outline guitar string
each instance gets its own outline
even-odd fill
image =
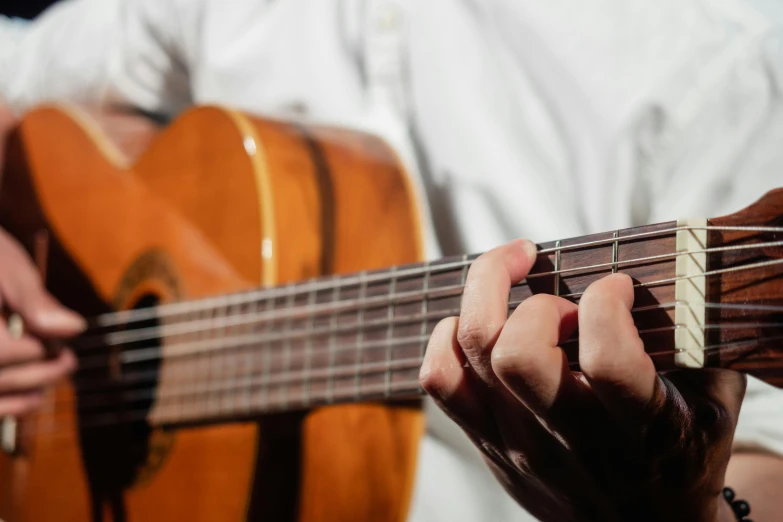
[[[305,319],[317,316],[352,311],[361,308],[377,308],[411,300],[415,302],[424,297],[435,299],[460,295],[464,288],[464,285],[452,285],[447,287],[435,287],[427,291],[400,292],[393,296],[374,296],[369,298],[348,300],[335,304],[331,303],[288,307],[280,311],[263,312],[253,314],[241,313],[224,315],[217,321],[212,318],[193,319],[156,326],[151,326],[81,338],[78,342],[78,350],[83,351],[111,346],[116,346],[173,335],[191,334],[219,328],[231,327],[261,323],[267,320],[276,321],[287,319]],[[717,247],[697,251],[673,253],[634,259],[616,263],[606,263],[578,268],[582,270],[592,270],[611,267],[620,263],[639,265],[655,260],[699,253],[711,253],[721,251],[750,249],[783,246],[783,240],[760,244]],[[573,269],[548,272],[542,275],[561,274]],[[526,280],[511,287],[518,288],[529,286]],[[582,293],[561,295],[561,297],[577,297]]]
[[[210,352],[225,353],[230,350],[251,349],[260,345],[282,342],[292,337],[288,333],[264,334],[244,334],[218,339],[201,339],[195,341],[165,344],[166,354],[161,354],[161,347],[143,348],[117,353],[118,360],[108,363],[105,356],[92,356],[79,360],[79,370],[97,370],[117,363],[125,365],[162,360],[173,360],[177,358],[184,358]],[[459,308],[452,308],[421,314],[417,314],[395,318],[395,325],[420,323],[439,320],[460,314]],[[335,327],[328,327],[317,330],[311,330],[308,334],[308,338],[327,338],[339,335],[351,336],[357,334],[359,330],[356,322]],[[692,306],[702,306],[710,308],[728,308],[771,312],[776,311],[783,312],[783,306],[778,306],[711,303],[693,303]],[[684,301],[673,302],[632,308],[629,312],[634,313],[671,309],[679,305],[690,305]],[[384,318],[364,323],[363,330],[383,329],[390,321]],[[332,349],[337,354],[344,352],[355,352],[357,348],[353,345]],[[525,300],[511,300],[508,305],[509,311],[520,305]],[[320,348],[310,353],[316,356],[324,353]],[[389,340],[374,341],[385,345]],[[299,335],[303,340],[306,335]],[[204,348],[195,348],[199,345]]]
[[[31,418],[24,419],[26,426],[24,433],[30,436],[37,434],[51,436],[72,436],[79,430],[103,427],[114,427],[140,421],[150,421],[150,409],[138,409],[118,412],[107,412],[82,415],[77,422],[78,428],[64,421],[55,421],[57,415],[66,416],[72,412],[62,410],[37,415]],[[783,340],[783,335],[730,341],[706,346],[702,351],[708,354],[740,351],[745,346],[753,346],[766,342]],[[187,419],[183,413],[178,420],[151,424],[176,426],[199,421],[217,421],[226,418],[222,411],[209,412],[210,417],[205,417],[203,409]],[[416,397],[424,394],[417,380],[393,381],[391,394],[401,391],[405,391],[405,397]],[[310,398],[310,407],[347,402],[356,397],[354,389],[343,392],[336,389],[338,399],[328,402]],[[380,399],[386,390],[385,385],[379,384],[368,391],[362,390],[361,401],[371,402],[375,398]],[[283,410],[270,404],[263,410],[256,408],[244,413],[248,419]],[[681,351],[675,350],[656,351],[647,353],[652,358],[668,355],[673,355]],[[239,420],[243,418],[235,413],[229,420]],[[576,368],[578,362],[569,362],[569,367]],[[339,400],[340,393],[345,396],[346,401]],[[418,365],[423,359],[417,357]],[[41,429],[41,425],[46,425],[46,429]],[[394,395],[399,399],[404,396]]]
[[[725,272],[739,270],[747,270],[753,268],[760,268],[778,263],[775,261],[768,261],[770,262],[757,263],[748,265],[733,267],[726,269],[722,269],[702,274],[698,274],[698,277],[705,277]],[[679,280],[690,278],[688,277],[680,277],[676,278],[671,278],[640,284],[635,286],[649,286],[657,284],[665,284]],[[757,245],[747,245],[746,248],[761,248]],[[570,294],[573,296],[581,295],[581,293],[577,294]]]
[[[230,377],[225,378],[221,376],[217,379],[204,379],[196,376],[173,383],[181,386],[167,387],[166,393],[158,394],[159,399],[165,400],[172,397],[189,396],[193,394],[245,390],[244,384],[235,385],[238,379]],[[113,405],[155,398],[156,384],[159,379],[154,378],[153,372],[143,372],[143,380],[141,377],[111,382],[109,386],[90,390],[78,387],[79,392],[89,391],[92,395],[103,391],[112,392],[119,392],[124,395],[123,400],[108,404]],[[261,375],[255,380],[251,379],[251,388],[261,386],[286,386],[304,384],[308,376],[308,371],[289,368],[268,376]],[[311,376],[315,376],[316,381],[328,378],[353,377],[359,368],[358,362],[350,362],[308,370]],[[398,369],[396,365],[408,363],[412,358],[386,360],[361,364],[361,375],[370,375]],[[713,324],[702,325],[700,329],[709,330],[758,329],[783,328],[783,321],[774,323],[740,323],[727,325]],[[664,333],[686,328],[685,324],[639,330],[638,335],[643,336],[656,333]],[[408,337],[399,343],[417,348],[420,341],[429,339],[429,335]],[[80,405],[84,407],[104,402],[104,398],[92,396],[93,400],[81,401]],[[577,342],[579,338],[571,337],[558,345],[561,346]],[[127,386],[131,384],[136,384],[140,381],[149,382],[154,386]],[[284,360],[280,356],[275,362],[280,366]],[[385,348],[388,344],[378,344],[377,348]],[[648,352],[648,354],[656,354],[660,352]]]
[[[237,338],[227,337],[217,342],[213,339],[166,343],[166,360],[199,354],[210,353],[229,349],[245,347],[263,342],[282,341],[290,340],[292,336],[301,336],[301,333],[292,333],[274,334],[272,339],[261,334],[250,333],[239,337],[240,341],[232,343]],[[783,259],[779,259],[714,270],[695,275],[688,275],[662,279],[633,285],[637,288],[658,286],[696,277],[709,277],[730,272],[760,268],[782,264]],[[162,357],[160,347],[151,348],[146,347],[121,351],[116,357],[120,357],[123,363],[156,360]],[[95,356],[96,365],[109,366],[116,362],[104,360],[102,363],[96,362],[105,358],[101,356]],[[583,292],[563,295],[563,297],[578,297],[584,293]],[[161,337],[151,337],[144,340],[160,339]],[[118,344],[107,343],[107,346],[117,346]],[[87,366],[91,368],[96,366]]]
[[[360,349],[366,351],[373,348],[385,348],[392,344],[402,346],[419,343],[424,340],[428,339],[428,335],[398,339],[394,339],[390,342],[385,340],[364,343]],[[709,308],[724,308],[738,310],[743,310],[783,311],[783,307],[760,305],[727,304],[715,303],[697,303],[692,306],[703,306]],[[783,327],[783,323],[752,323],[744,322],[740,323],[706,325],[702,328],[709,329],[723,328],[728,329],[751,328],[764,328]],[[74,380],[79,387],[80,391],[96,392],[104,388],[99,387],[91,389],[85,385],[96,382],[106,384],[106,379],[85,378],[77,376]],[[108,389],[113,389],[119,384],[126,384],[145,380],[139,377],[146,372],[136,372],[124,375],[122,383],[115,381],[110,384]],[[671,308],[683,302],[675,302],[636,308],[631,311],[637,312],[657,310]],[[640,336],[656,332],[668,331],[683,327],[679,325],[670,325],[665,327],[639,330]],[[345,353],[356,353],[357,347],[349,347],[338,350]],[[284,380],[295,380],[299,377],[288,377],[284,375],[276,378]],[[272,358],[264,364],[270,367],[276,359]],[[562,344],[574,343],[577,339],[573,338],[563,342]],[[302,361],[292,358],[291,364],[298,364]],[[350,362],[349,366],[355,369],[356,364]],[[444,317],[452,311],[441,312]],[[167,357],[166,360],[174,360]],[[513,302],[509,307],[513,306]]]
[[[93,317],[89,322],[92,327],[103,327],[125,325],[136,322],[193,312],[195,311],[234,304],[242,304],[287,296],[292,290],[296,294],[329,290],[336,284],[343,286],[354,286],[360,284],[360,280],[363,276],[367,284],[391,281],[389,272],[373,273],[362,272],[338,278],[320,278],[301,283],[252,290],[238,293],[159,305],[152,307],[110,312]],[[681,231],[705,230],[710,231],[783,233],[783,227],[745,226],[682,226],[619,237],[588,241],[574,244],[540,250],[539,255],[575,250],[616,243],[623,243],[652,237],[669,235]],[[474,259],[468,259],[439,264],[415,265],[408,267],[398,267],[395,276],[399,279],[457,269],[472,263]],[[754,245],[737,245],[752,248]],[[737,239],[750,239],[749,236]],[[550,272],[541,276],[554,274]]]
[[[734,328],[755,326],[764,328],[775,327],[779,327],[779,323],[773,323],[769,324],[761,323],[751,324],[743,323],[740,325],[733,326]],[[641,308],[645,310],[651,310],[657,308],[668,307],[672,305],[670,304],[651,306]],[[757,305],[753,307],[757,309],[769,310],[773,307],[762,305]],[[742,267],[733,267],[729,270],[744,268],[756,267],[760,264],[756,263],[756,264],[749,265]],[[729,328],[733,325],[714,325],[714,327],[724,327]],[[412,341],[407,339],[407,342],[418,342],[422,340],[418,338]],[[714,275],[719,272],[714,271],[706,274],[710,275]],[[380,343],[378,347],[385,347],[387,343]],[[716,303],[714,304],[709,304],[706,306],[722,306]],[[735,309],[740,307],[742,305],[732,305]],[[355,368],[355,364],[351,364],[351,368]],[[708,327],[713,327],[713,325],[709,325]],[[172,360],[171,358],[167,358],[167,360]]]
[[[88,393],[94,394],[101,391],[117,391],[118,386],[123,388],[123,402],[133,402],[144,399],[146,391],[148,398],[153,398],[158,375],[157,371],[140,371],[123,374],[122,382],[115,381],[110,382],[105,379],[75,379],[78,391],[83,394]],[[306,378],[306,372],[311,372],[313,376],[325,372],[332,379],[339,377],[343,368],[353,375],[361,368],[363,374],[385,371],[388,367],[374,368],[366,368],[354,362],[337,365],[339,366],[303,369],[303,375],[296,371],[277,373],[273,376],[266,370],[260,378],[266,387],[277,384],[303,384],[308,387],[312,378]],[[705,325],[704,329],[775,328],[783,327],[783,323],[745,323]],[[420,342],[428,339],[429,335],[394,340],[396,344],[415,348]],[[680,325],[672,325],[665,327],[640,330],[640,335],[669,331],[683,327]],[[203,378],[180,379],[178,384],[198,383],[208,387]],[[278,353],[278,358],[272,358],[264,363],[264,369],[267,370],[279,363],[281,358]],[[658,309],[673,306],[673,303],[657,306],[640,307],[639,311]],[[255,383],[249,369],[243,377],[246,383]],[[783,310],[783,307],[752,306],[748,309],[767,309]],[[388,348],[391,343],[385,342],[376,342],[375,349]],[[292,355],[290,365],[296,366],[303,362]],[[81,403],[85,407],[92,401],[94,405],[95,400],[88,397]],[[579,339],[571,338],[560,344],[566,345],[577,341]],[[723,305],[707,303],[706,307],[723,307]],[[741,306],[725,305],[731,309],[740,309]],[[98,386],[89,387],[84,384],[98,383]],[[350,349],[346,348],[343,352],[354,352],[355,348]],[[143,383],[152,384],[145,391]],[[361,349],[367,351],[369,347],[366,343]],[[399,359],[393,359],[393,365],[399,364]],[[237,389],[245,389],[238,385]],[[129,398],[132,394],[134,398]]]

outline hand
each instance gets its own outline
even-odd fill
[[[0,228],[0,305],[17,312],[23,319],[26,332],[20,339],[12,338],[4,321],[0,325],[0,415],[21,415],[31,412],[40,404],[44,389],[76,368],[76,360],[71,350],[64,350],[56,357],[48,360],[40,338],[67,338],[80,332],[84,327],[84,322],[79,316],[63,307],[45,290],[36,270],[25,251],[8,233]]]
[[[734,372],[711,370],[673,372],[659,377],[632,320],[633,286],[628,275],[612,274],[590,285],[578,304],[547,294],[526,299],[507,319],[509,287],[525,277],[536,259],[533,244],[518,240],[484,254],[474,262],[468,275],[460,316],[441,321],[433,332],[420,375],[421,386],[460,425],[485,456],[491,468],[509,493],[533,515],[544,521],[722,521],[727,514],[720,496],[745,385],[744,377]],[[579,327],[579,362],[583,373],[571,372],[565,354],[558,346]]]
[[[8,135],[13,129],[16,124],[16,120],[12,112],[7,107],[3,105],[2,100],[0,100],[0,174],[2,173],[4,162],[4,153]]]

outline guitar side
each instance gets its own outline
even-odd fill
[[[92,126],[69,110],[45,107],[28,115],[19,129],[0,196],[3,222],[29,247],[39,226],[47,227],[53,237],[48,282],[62,302],[86,314],[128,306],[151,294],[160,301],[224,293],[254,286],[299,280],[329,272],[345,272],[413,261],[420,256],[416,217],[409,191],[392,154],[380,142],[366,136],[258,120],[217,108],[198,108],[184,115],[157,138],[129,172]],[[241,520],[247,517],[277,520],[403,520],[406,514],[422,420],[417,408],[362,405],[323,408],[308,415],[264,418],[261,431],[254,422],[148,433],[145,458],[124,463],[123,478],[110,468],[94,470],[96,462],[123,447],[96,448],[105,437],[82,439],[83,452],[75,435],[51,437],[44,430],[28,439],[26,455],[3,461],[3,482],[16,488],[0,505],[5,520]],[[63,409],[74,390],[64,384],[46,407]],[[72,428],[80,421],[70,411],[58,412]],[[96,492],[104,499],[95,507]],[[85,283],[93,290],[85,297]]]

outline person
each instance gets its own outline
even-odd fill
[[[720,493],[725,483],[750,501],[756,520],[774,520],[783,502],[783,394],[755,380],[725,371],[659,377],[643,352],[629,313],[632,295],[628,278],[616,274],[592,285],[578,307],[554,296],[527,300],[506,320],[507,286],[525,276],[531,265],[530,243],[513,238],[553,239],[689,216],[712,216],[741,209],[778,183],[783,133],[781,8],[764,0],[609,0],[529,2],[510,0],[233,0],[67,0],[23,28],[9,22],[0,33],[0,99],[16,114],[47,100],[72,100],[102,106],[124,105],[171,117],[193,104],[222,104],[254,113],[360,129],[380,135],[396,148],[419,188],[427,216],[428,255],[487,251],[470,269],[460,317],[444,320],[433,333],[421,374],[422,385],[446,414],[428,404],[428,433],[423,442],[410,520],[417,522],[475,520],[673,520],[730,521],[734,516]],[[79,330],[79,320],[57,306],[34,277],[31,265],[8,237],[0,234],[0,296],[43,336]],[[32,338],[14,342],[1,332],[0,413],[17,413],[34,407],[38,391],[73,368],[70,356],[42,363],[40,345]],[[557,344],[579,325],[582,378],[565,371]],[[709,422],[696,414],[706,408],[715,414]],[[489,481],[485,459],[498,481]]]

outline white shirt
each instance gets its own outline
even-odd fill
[[[542,241],[691,216],[715,216],[742,208],[783,181],[783,104],[779,93],[783,72],[783,10],[772,0],[546,0],[114,0],[71,0],[55,7],[23,30],[0,27],[0,99],[20,111],[47,99],[69,99],[128,103],[147,110],[174,114],[190,104],[217,103],[276,117],[305,117],[313,121],[368,130],[385,138],[399,151],[423,192],[422,204],[432,210],[434,233],[429,235],[428,255],[483,251],[520,236]],[[428,402],[428,435],[423,439],[411,522],[516,521],[529,519],[492,478],[468,440]],[[783,393],[751,380],[736,436],[736,444],[761,447],[783,454]]]

